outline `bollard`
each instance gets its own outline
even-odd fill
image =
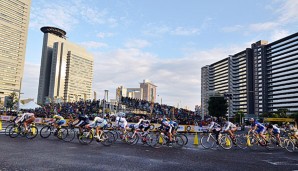
[[[226,146],[230,146],[231,144],[231,142],[229,138],[226,138]]]
[[[247,145],[250,146],[251,146],[251,144],[250,139],[248,134],[247,137]]]
[[[163,144],[163,140],[161,136],[159,136],[159,144]]]
[[[195,133],[194,141],[193,145],[199,145],[198,137],[198,133]]]
[[[0,120],[0,130],[2,130],[2,120]]]

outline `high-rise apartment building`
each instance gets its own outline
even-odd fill
[[[140,88],[143,89],[143,100],[150,101],[151,101],[155,102],[156,100],[156,88],[157,86],[155,85],[150,81],[146,79],[146,80],[143,81],[143,83],[140,83]]]
[[[158,87],[151,82],[152,81],[147,80],[143,80],[142,84],[141,82],[140,84],[140,88],[125,88],[122,86],[118,87],[116,90],[116,98],[119,99],[121,98],[119,97],[128,97],[143,100],[156,102],[156,87]]]
[[[77,101],[80,99],[90,99],[92,91],[93,69],[93,56],[90,54],[83,48],[66,40],[66,32],[60,29],[52,27],[42,27],[41,30],[44,34],[42,53],[40,72],[39,84],[38,91],[38,103],[42,104],[51,100],[56,99],[60,99],[63,101]]]
[[[229,108],[230,114],[234,114],[239,111],[242,111],[247,114],[258,114],[277,112],[278,109],[288,109],[290,113],[298,112],[298,70],[297,66],[298,62],[298,33],[294,34],[271,43],[262,40],[252,44],[251,47],[236,54],[207,66],[202,67],[201,71],[201,110],[204,115],[208,114],[208,100],[211,95],[210,92],[214,91],[222,94],[227,93],[232,94],[232,98],[230,101]]]
[[[19,92],[24,70],[25,57],[27,37],[29,20],[30,12],[31,0],[14,0],[16,1],[8,0],[1,0],[0,3],[0,66],[1,70],[0,75],[0,105],[3,104],[4,97],[9,95],[13,92]]]

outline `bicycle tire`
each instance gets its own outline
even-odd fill
[[[94,136],[91,131],[86,131],[88,132],[83,132],[83,134],[78,137],[80,138],[78,138],[80,143],[85,145],[89,144],[93,141],[94,137]]]
[[[237,147],[239,147],[241,149],[246,149],[247,147],[246,136],[244,135],[236,135],[236,137],[235,138]]]
[[[210,138],[208,134],[206,134],[202,136],[200,140],[201,144],[205,149],[209,149],[214,147],[216,143],[215,139],[210,136]]]
[[[184,143],[184,145],[187,145],[188,143],[188,138],[186,134],[184,134],[178,133],[180,134],[176,134],[178,135],[183,139]]]
[[[15,127],[11,127],[9,131],[9,135],[11,138],[15,138],[19,136],[20,132],[20,127],[18,126],[13,126]]]
[[[74,129],[68,129],[67,136],[66,135],[65,139],[62,139],[66,142],[70,142],[73,141],[73,140],[75,137],[77,133]]]
[[[126,143],[128,144],[132,144],[135,140],[137,136],[136,133],[134,137],[133,136],[134,133],[132,132],[127,132],[125,136]]]
[[[40,132],[40,136],[43,138],[48,138],[52,133],[52,127],[47,125],[48,126],[43,126],[45,127],[41,128]]]
[[[9,136],[9,132],[11,127],[14,127],[15,124],[9,124],[5,129],[5,135],[8,136]]]
[[[102,140],[101,143],[102,144],[105,146],[109,146],[113,144],[114,140],[114,134],[113,134],[110,132],[106,132],[105,134],[105,131],[102,135],[102,138],[104,138],[103,142]]]
[[[182,148],[185,144],[184,140],[183,139],[180,135],[176,135],[174,138],[173,136],[174,140],[173,147],[176,148]]]
[[[294,152],[296,147],[295,148],[295,143],[290,139],[286,139],[285,142],[285,149],[289,152]]]
[[[149,133],[148,133],[145,138],[146,144],[150,146],[151,146],[153,139],[152,135]]]
[[[153,140],[155,140],[155,142],[153,146],[154,148],[158,148],[162,147],[165,143],[166,141],[163,135],[159,134],[157,134],[154,138],[153,136]]]
[[[225,135],[221,137],[219,141],[220,146],[224,149],[227,150],[231,149],[232,147],[233,142],[232,142],[231,138],[227,135]]]
[[[35,126],[29,126],[28,128],[28,132],[26,134],[26,138],[29,139],[34,139],[38,134],[38,128]]]
[[[64,128],[60,128],[58,132],[57,133],[57,137],[58,139],[63,140],[67,137],[68,133],[68,129]]]

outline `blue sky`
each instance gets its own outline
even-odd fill
[[[191,0],[184,1],[178,0],[137,0],[111,0],[107,1],[99,0],[32,0],[26,55],[25,70],[22,88],[23,93],[22,98],[36,98],[37,96],[43,33],[39,30],[43,26],[54,26],[65,30],[70,41],[83,46],[94,55],[94,72],[93,89],[102,99],[105,88],[109,90],[111,99],[115,97],[115,88],[121,85],[125,87],[138,87],[140,82],[144,79],[149,79],[158,86],[157,93],[164,103],[171,105],[187,107],[193,110],[195,105],[200,105],[200,90],[201,78],[200,71],[201,67],[241,51],[250,46],[250,44],[259,40],[267,40],[271,42],[298,31],[298,0],[252,0],[248,1],[230,0],[211,0],[207,1]]]

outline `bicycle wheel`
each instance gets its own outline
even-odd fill
[[[289,152],[294,152],[295,150],[295,145],[294,141],[293,141],[290,139],[285,139],[284,143],[285,141],[284,145],[285,143],[285,149]]]
[[[5,129],[5,135],[8,136],[9,136],[9,132],[12,127],[14,127],[14,124],[12,124],[8,125]]]
[[[51,135],[52,131],[52,127],[50,126],[44,126],[40,131],[40,136],[43,138],[47,138]]]
[[[185,144],[184,140],[183,139],[180,135],[177,135],[173,137],[173,142],[174,140],[173,147],[176,148],[182,148]]]
[[[101,145],[102,144],[105,146],[109,146],[113,144],[114,140],[114,135],[110,132],[108,132],[104,133],[106,132],[103,133],[101,138],[104,140],[101,141]]]
[[[148,133],[145,138],[145,141],[147,145],[151,146],[153,141],[153,138],[151,134],[149,133]]]
[[[206,136],[206,134],[202,136],[200,140],[201,144],[205,149],[209,149],[213,147],[216,143],[216,141],[214,137],[208,134]]]
[[[246,136],[244,135],[236,135],[235,139],[236,143],[237,146],[242,149],[246,149],[247,147]]]
[[[31,139],[35,138],[38,134],[38,128],[35,126],[29,126],[28,131],[26,134],[26,138]]]
[[[179,134],[181,133],[177,134],[178,135],[183,139],[184,143],[184,145],[187,145],[188,143],[188,138],[186,134]]]
[[[269,142],[266,142],[266,147],[267,149],[271,149],[275,148],[277,141],[275,137],[269,137],[271,138],[267,141]]]
[[[57,134],[57,138],[63,140],[67,138],[68,134],[68,129],[64,128],[60,128]]]
[[[12,138],[17,138],[15,137],[19,136],[21,129],[20,131],[20,127],[16,126],[12,127],[11,127],[9,131],[9,136]]]
[[[166,144],[166,141],[163,135],[159,133],[157,133],[153,138],[152,140],[155,142],[151,143],[154,145],[151,147],[158,148],[159,148],[165,144]]]
[[[125,139],[127,144],[133,144],[137,138],[138,137],[135,133],[134,135],[134,132],[127,132],[125,135]]]
[[[63,140],[66,142],[70,142],[74,140],[72,139],[74,139],[76,135],[76,131],[73,129],[68,129],[67,134],[67,135]]]
[[[259,146],[258,140],[257,140],[252,136],[248,136],[247,139],[247,147],[252,150],[256,150],[260,145]]]
[[[233,144],[231,138],[227,135],[225,135],[221,137],[219,141],[220,146],[224,149],[228,150],[231,149],[232,145]]]
[[[83,132],[83,134],[79,136],[79,142],[82,144],[87,145],[85,144],[90,144],[93,140],[94,137],[91,131],[87,131],[89,132]]]

